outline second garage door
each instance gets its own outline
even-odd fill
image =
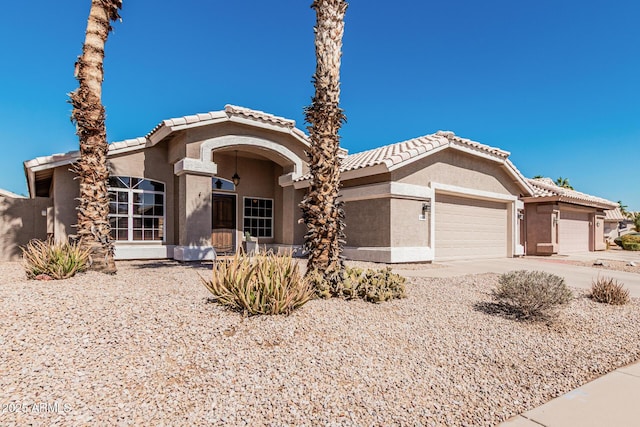
[[[590,229],[589,220],[589,213],[560,210],[560,219],[558,227],[558,253],[582,252],[589,251],[589,233]]]
[[[491,258],[508,256],[508,233],[507,204],[505,203],[473,199],[454,196],[437,194],[435,206],[435,260],[475,258]]]

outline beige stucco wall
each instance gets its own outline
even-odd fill
[[[513,177],[497,162],[449,148],[414,162],[391,173],[391,178],[396,181],[404,183],[426,186],[433,182],[467,188],[478,189],[484,191],[507,195],[519,195],[522,190],[514,181]]]
[[[170,143],[168,160],[172,163],[174,163],[185,157],[199,159],[201,145],[205,141],[221,137],[226,137],[230,135],[253,137],[273,142],[288,149],[301,159],[306,159],[305,146],[301,141],[289,134],[252,126],[235,123],[221,123],[186,130],[175,136]],[[306,173],[308,169],[305,164],[301,173]],[[241,150],[252,151],[249,147],[241,148]],[[216,163],[218,163],[217,158],[216,154]],[[291,171],[285,170],[286,173]]]
[[[77,223],[77,201],[76,199],[79,195],[79,181],[74,179],[75,174],[69,170],[69,166],[62,166],[54,169],[53,173],[52,196],[54,205],[52,210],[53,212],[53,227],[54,237],[56,241],[65,241],[70,235],[74,235],[76,231],[75,226]]]
[[[21,255],[21,251],[20,247],[25,245],[32,239],[46,240],[47,236],[47,219],[46,212],[51,204],[51,199],[38,197],[33,199],[19,198],[13,198],[0,196],[0,260],[13,260],[20,259]],[[44,210],[45,215],[42,214]]]
[[[598,211],[593,214],[593,222],[595,226],[594,231],[594,245],[593,250],[597,251],[602,250],[606,250],[605,233],[605,216],[604,211]]]
[[[181,175],[178,180],[179,184],[178,193],[178,204],[179,216],[178,214],[179,245],[192,247],[207,246],[211,245],[211,177],[195,175]]]
[[[345,227],[346,241],[346,246],[355,247],[389,247],[391,242],[391,201],[388,197],[379,199],[351,201],[345,203],[344,207],[346,228]]]
[[[557,219],[559,219],[559,208],[557,204],[553,203],[525,203],[526,238],[525,249],[527,255],[550,255],[558,252],[557,237]]]
[[[429,236],[430,226],[430,214],[426,213],[425,220],[420,220],[420,216],[422,212],[423,201],[417,200],[398,199],[394,198],[390,200],[391,219],[390,224],[390,238],[391,246],[396,247],[425,247],[430,246]]]
[[[345,180],[341,181],[342,188],[348,188],[367,185],[378,183],[389,182],[391,179],[391,173],[386,173],[382,174],[379,174],[368,176],[352,179],[345,179],[342,177],[340,178]]]
[[[304,242],[304,236],[306,235],[307,229],[306,225],[302,221],[302,214],[301,210],[299,206],[303,199],[306,193],[306,190],[295,190],[294,197],[295,203],[293,207],[293,216],[295,220],[293,224],[289,225],[293,227],[293,245],[302,245]]]

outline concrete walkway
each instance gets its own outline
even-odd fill
[[[558,275],[564,277],[568,286],[587,290],[591,288],[592,281],[600,275],[613,278],[624,284],[629,290],[632,297],[640,297],[640,273],[636,273],[602,269],[604,268],[588,267],[571,264],[572,261],[586,261],[591,263],[597,259],[605,261],[612,260],[629,262],[634,261],[640,267],[640,252],[616,251],[608,251],[604,252],[572,254],[568,256],[548,257],[533,257],[453,261],[437,263],[437,266],[420,269],[404,270],[400,267],[393,270],[406,277],[451,277],[469,274],[492,273],[503,273],[515,270],[539,270]]]
[[[501,427],[606,427],[635,427],[640,426],[640,362],[618,369],[532,410],[526,412],[499,425]]]
[[[618,369],[603,376],[545,404],[502,423],[499,427],[635,427],[640,426],[640,361],[631,365]],[[640,252],[610,250],[605,252],[572,254],[568,256],[534,257],[442,262],[435,266],[417,270],[394,269],[394,271],[408,277],[450,277],[469,274],[490,273],[502,273],[519,269],[544,271],[562,276],[569,286],[589,290],[592,282],[598,275],[611,277],[623,283],[633,297],[640,297],[640,273],[632,273],[585,266],[573,265],[571,261],[584,261],[591,263],[597,259],[604,260],[633,261],[640,266]]]

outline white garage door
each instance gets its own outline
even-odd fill
[[[559,253],[565,253],[589,251],[589,213],[566,211],[560,210],[560,220],[558,226],[558,237]]]
[[[503,203],[437,194],[435,206],[435,254],[436,260],[475,258],[491,258],[508,256],[508,237],[507,204]]]

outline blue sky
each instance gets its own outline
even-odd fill
[[[627,204],[632,210],[640,210],[637,170],[640,135],[640,3],[629,0],[554,1],[452,0],[441,2],[352,0],[347,12],[342,73],[342,104],[348,119],[341,132],[343,146],[352,153],[443,130],[512,152],[511,159],[526,176],[566,177],[577,190]],[[143,136],[163,119],[222,109],[225,104],[235,104],[291,118],[304,130],[303,109],[314,95],[311,80],[315,65],[312,28],[316,18],[308,0],[222,2],[201,0],[165,1],[124,0],[123,21],[117,24],[107,43],[103,100],[107,110],[107,129],[109,142]],[[59,2],[34,0],[3,4],[4,23],[0,28],[2,63],[0,70],[0,142],[5,150],[0,158],[0,188],[27,194],[22,162],[35,157],[78,149],[66,94],[78,87],[73,75],[75,58],[81,51],[90,0]]]

